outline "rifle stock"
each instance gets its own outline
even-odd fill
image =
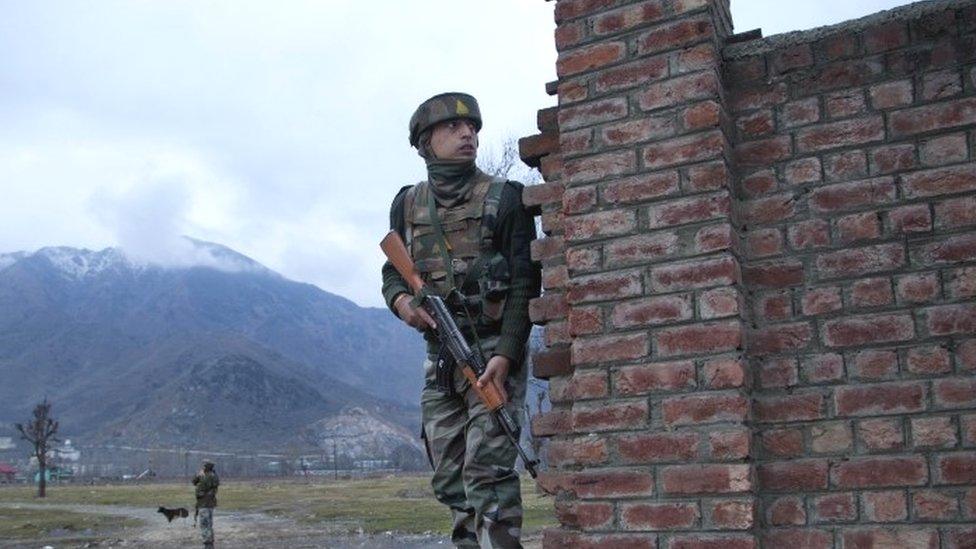
[[[408,284],[415,294],[422,297],[422,305],[434,320],[437,326],[437,334],[442,346],[448,349],[471,386],[516,449],[533,479],[538,475],[535,468],[539,461],[529,458],[519,443],[519,429],[511,415],[504,406],[505,402],[498,387],[491,383],[479,387],[478,380],[485,370],[484,358],[479,353],[471,350],[444,302],[439,296],[429,294],[399,234],[391,230],[381,241],[380,246],[389,261]]]

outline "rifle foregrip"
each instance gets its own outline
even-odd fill
[[[391,230],[387,234],[381,241],[380,246],[387,258],[397,271],[401,275],[411,288],[415,294],[421,290],[423,282],[410,256],[402,239],[396,231]]]
[[[463,375],[467,378],[470,383],[472,388],[478,395],[489,411],[492,412],[504,406],[504,400],[497,388],[493,383],[489,383],[484,386],[479,388],[477,384],[478,376],[471,367],[464,364],[461,368]]]

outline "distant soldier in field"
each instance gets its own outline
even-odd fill
[[[216,506],[216,496],[220,482],[212,461],[204,460],[202,464],[202,469],[193,477],[192,482],[195,486],[196,506],[196,511],[199,515],[199,524],[205,549],[212,549],[214,545],[213,520],[213,510]]]
[[[522,205],[522,184],[484,174],[475,164],[482,121],[477,101],[466,93],[442,93],[423,102],[409,120],[409,141],[426,163],[428,179],[400,190],[391,206],[391,229],[399,232],[427,288],[443,297],[470,345],[482,353],[487,365],[478,385],[495,384],[515,417],[524,400],[527,376],[525,364],[526,344],[531,326],[527,302],[539,293],[540,273],[530,258],[530,243],[535,237],[535,222]],[[447,349],[440,349],[431,318],[414,300],[409,287],[389,261],[383,267],[383,295],[389,307],[402,321],[424,333],[428,344],[424,387],[421,398],[423,434],[434,470],[432,484],[437,499],[451,509],[453,520],[452,540],[457,547],[520,547],[522,508],[518,473],[514,470],[516,451],[463,375],[455,371],[456,364]]]

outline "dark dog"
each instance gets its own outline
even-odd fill
[[[187,509],[182,507],[170,509],[160,506],[157,511],[157,512],[161,513],[166,517],[168,522],[170,522],[175,518],[187,518],[189,514]]]

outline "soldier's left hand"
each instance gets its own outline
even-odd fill
[[[481,389],[488,383],[493,383],[496,387],[504,402],[508,402],[508,396],[504,386],[511,364],[511,360],[504,356],[498,355],[494,355],[488,362],[486,366],[485,371],[478,380],[478,385]]]

